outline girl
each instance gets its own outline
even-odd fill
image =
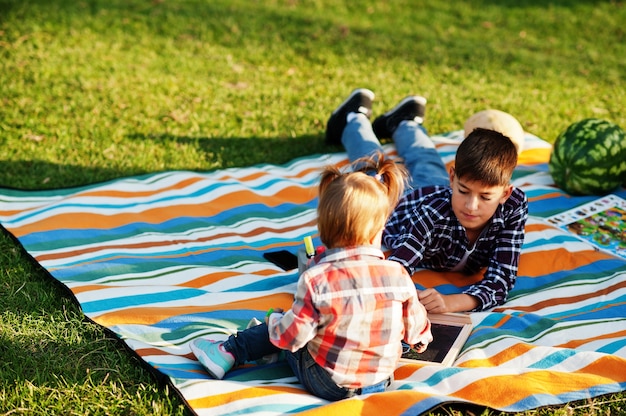
[[[270,310],[263,323],[232,335],[224,342],[199,339],[192,342],[191,349],[201,363],[213,377],[221,379],[233,366],[284,350],[286,359],[299,380],[309,392],[324,399],[334,401],[361,394],[386,391],[402,353],[402,340],[423,353],[432,337],[425,309],[418,300],[415,287],[406,270],[399,263],[386,260],[380,246],[382,232],[391,211],[404,191],[407,171],[380,153],[375,158],[359,159],[352,167],[357,170],[345,174],[333,166],[326,167],[322,174],[319,187],[318,226],[321,241],[327,249],[315,257],[312,265],[300,276],[291,310],[284,312],[279,309]]]

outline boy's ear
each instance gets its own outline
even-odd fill
[[[511,196],[513,189],[513,185],[510,184],[506,186],[505,185],[502,196],[500,200],[500,204],[503,204]]]
[[[454,166],[450,166],[449,171],[449,181],[451,185],[452,185],[454,178],[455,174],[455,170]]]

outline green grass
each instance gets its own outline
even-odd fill
[[[378,94],[373,113],[380,114],[407,94],[418,93],[429,99],[426,126],[434,133],[458,129],[472,113],[489,107],[515,114],[526,130],[552,142],[570,123],[588,117],[606,118],[626,128],[626,26],[626,4],[622,1],[580,1],[572,0],[499,2],[484,0],[449,2],[416,1],[344,2],[337,1],[169,0],[0,0],[0,186],[30,189],[68,187],[150,172],[178,169],[209,170],[265,163],[284,163],[298,156],[331,151],[322,141],[327,116],[354,87],[369,87]],[[184,414],[184,407],[176,395],[163,389],[132,355],[95,325],[87,321],[64,290],[58,287],[5,235],[0,241],[0,414]],[[624,410],[626,395],[621,394],[527,414],[618,414]]]

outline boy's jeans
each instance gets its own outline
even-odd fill
[[[411,187],[416,188],[431,185],[449,185],[449,176],[445,166],[433,143],[422,126],[414,121],[402,121],[393,133],[393,138],[398,154],[402,158],[411,178]],[[372,128],[370,121],[363,115],[358,115],[346,124],[342,136],[342,143],[351,162],[361,157],[371,155],[378,151],[382,152],[382,147]]]

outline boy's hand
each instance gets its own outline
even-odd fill
[[[430,313],[466,312],[475,309],[478,305],[478,301],[474,296],[463,294],[443,295],[436,290],[431,288],[418,292],[418,298],[425,308]]]
[[[423,304],[428,313],[441,313],[448,312],[447,309],[446,303],[444,299],[444,295],[440,294],[437,290],[431,288],[418,292],[418,297],[419,301]]]

